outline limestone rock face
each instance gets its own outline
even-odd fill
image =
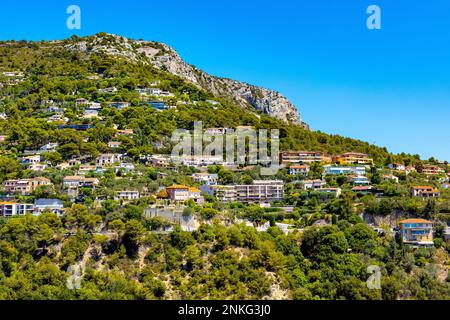
[[[278,92],[246,83],[230,79],[213,76],[185,62],[173,48],[163,43],[139,40],[132,40],[120,36],[108,34],[103,34],[90,37],[88,41],[83,38],[78,42],[67,46],[69,50],[77,50],[87,52],[101,52],[135,61],[153,65],[154,67],[168,72],[196,85],[198,87],[221,97],[230,98],[245,108],[251,107],[264,113],[282,120],[288,122],[308,128],[307,124],[303,122],[297,109],[288,99]]]

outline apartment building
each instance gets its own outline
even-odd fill
[[[49,179],[42,177],[35,177],[37,178],[25,179],[13,179],[7,180],[2,183],[6,193],[10,194],[11,193],[19,193],[23,195],[29,195],[37,188],[41,186],[52,185]]]
[[[314,180],[307,180],[301,181],[301,185],[303,190],[318,189],[322,188],[326,183],[325,181],[318,179]]]
[[[402,238],[404,243],[407,244],[421,246],[433,246],[433,227],[432,222],[424,219],[408,219],[400,221],[400,229]]]
[[[122,155],[121,154],[111,153],[104,153],[106,154],[101,154],[97,157],[96,162],[97,165],[99,166],[112,164],[118,162],[120,162],[120,160],[122,157]]]
[[[324,174],[329,175],[347,175],[351,174],[359,176],[363,176],[366,172],[366,168],[363,166],[341,166],[325,165],[324,168]]]
[[[434,175],[445,174],[445,172],[443,169],[436,165],[424,165],[422,168],[421,173],[428,175]]]
[[[327,163],[331,162],[331,158],[324,156],[322,152],[298,151],[284,151],[280,153],[280,162],[282,165],[293,164],[309,163],[316,162]]]
[[[27,204],[12,202],[0,202],[0,217],[2,217],[6,218],[18,215],[25,215],[28,213],[33,213],[34,209],[34,205],[32,204]]]
[[[196,173],[192,174],[192,177],[195,182],[205,184],[212,185],[216,185],[218,180],[218,174],[213,174],[205,172],[200,172],[202,173]]]
[[[342,154],[333,156],[332,159],[333,162],[336,163],[343,165],[350,164],[365,164],[369,165],[373,163],[373,159],[369,157],[369,155],[362,153],[350,152]]]
[[[307,176],[310,170],[310,166],[308,165],[291,165],[289,168],[289,174],[292,175],[298,175]]]
[[[421,197],[425,198],[434,197],[439,197],[440,195],[440,191],[437,189],[431,186],[416,186],[411,189],[411,195],[414,197]]]
[[[284,193],[284,184],[282,180],[254,180],[253,184],[247,185],[236,185],[236,195],[237,201],[242,202],[259,202],[264,201],[268,202],[273,201],[279,201],[283,199]]]
[[[129,190],[120,190],[122,191],[117,191],[115,194],[114,200],[116,201],[125,200],[123,201],[128,201],[135,200],[140,198],[140,194],[139,191]]]

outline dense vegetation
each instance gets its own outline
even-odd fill
[[[0,112],[5,114],[0,121],[0,134],[7,137],[0,145],[0,180],[44,176],[51,180],[53,186],[39,188],[27,196],[17,195],[16,201],[29,202],[39,198],[57,198],[63,200],[68,210],[61,217],[49,212],[0,220],[0,299],[355,299],[449,299],[450,293],[447,273],[449,244],[444,241],[443,229],[449,222],[450,192],[444,189],[439,199],[425,200],[409,197],[410,186],[425,184],[440,187],[440,177],[430,178],[421,173],[397,174],[401,182],[381,181],[381,175],[388,172],[384,166],[392,161],[419,167],[425,163],[436,163],[436,159],[422,160],[417,155],[391,154],[385,149],[361,141],[304,129],[239,106],[227,97],[216,97],[177,77],[145,63],[145,59],[132,61],[96,51],[86,53],[67,48],[86,40],[88,48],[96,36],[82,39],[74,38],[55,43],[0,42],[0,71],[21,71],[26,76],[19,82],[7,85],[7,77],[0,75]],[[203,206],[189,201],[183,215],[196,217],[200,225],[194,232],[187,232],[176,226],[167,232],[170,222],[144,214],[144,209],[158,201],[155,195],[159,187],[175,184],[196,185],[191,176],[197,169],[181,166],[176,171],[156,168],[139,162],[141,155],[171,152],[170,134],[177,128],[192,129],[193,121],[202,121],[204,127],[235,127],[239,125],[251,125],[257,128],[280,129],[281,149],[321,151],[329,155],[351,151],[367,153],[376,161],[368,175],[373,185],[385,194],[383,198],[353,192],[345,176],[326,177],[328,186],[343,188],[343,194],[338,198],[301,189],[298,177],[291,177],[284,168],[274,178],[285,181],[285,197],[280,206],[293,205],[291,213],[250,204],[220,202],[209,196]],[[100,185],[94,189],[80,189],[80,197],[74,204],[62,190],[63,177],[77,174],[79,165],[61,170],[55,166],[75,157],[86,156],[93,164],[98,153],[113,152],[107,145],[112,139],[122,143],[114,152],[121,152],[137,167],[131,172],[106,168],[103,173],[89,172],[87,176],[100,178]],[[411,216],[437,220],[434,248],[410,249],[388,228],[378,234],[361,216],[375,218]],[[155,82],[162,89],[175,94],[164,102],[177,108],[159,111],[145,105],[136,90]],[[221,184],[247,183],[260,178],[258,167],[232,171],[219,166],[210,166],[208,172],[217,173]],[[50,166],[42,172],[31,171],[19,161],[25,151],[38,149],[49,142],[58,144],[56,150],[42,154]],[[90,130],[58,129],[64,122],[46,120],[56,113],[48,110],[48,100],[59,106],[70,124],[93,124]],[[82,116],[85,107],[74,104],[79,97],[102,103],[99,118],[85,120]],[[137,189],[145,195],[129,203],[113,200],[115,191],[125,188]],[[366,284],[369,265],[379,266],[381,273],[381,290],[369,290]],[[81,267],[81,288],[69,289],[66,282],[77,280],[73,267]],[[237,219],[259,224],[270,223],[268,230],[261,233]],[[313,164],[307,178],[321,178],[323,166]],[[295,226],[292,233],[284,234],[276,225],[277,221]],[[120,110],[108,105],[114,101],[127,101],[131,106]],[[117,135],[117,130],[133,129],[133,136]],[[118,89],[114,94],[98,92],[110,86]],[[109,44],[115,40],[102,34],[100,43]],[[209,103],[210,99],[218,101],[220,106]],[[325,220],[325,227],[314,224]]]

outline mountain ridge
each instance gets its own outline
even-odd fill
[[[79,38],[79,41],[74,44],[65,45],[67,49],[88,52],[100,52],[129,59],[133,61],[147,63],[158,69],[168,72],[185,80],[193,84],[199,88],[210,92],[217,96],[230,98],[244,108],[250,107],[277,118],[303,127],[309,129],[309,126],[303,121],[297,108],[284,96],[280,93],[276,91],[236,80],[211,75],[184,61],[175,49],[168,45],[163,43],[154,41],[136,40],[117,35],[102,33],[92,36]]]

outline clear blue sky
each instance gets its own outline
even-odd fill
[[[214,75],[229,77],[280,91],[293,101],[304,119],[314,129],[361,139],[383,146],[394,152],[417,153],[424,157],[434,156],[450,161],[450,0],[281,0],[277,1],[257,0],[231,0],[225,1],[201,0],[142,1],[86,0],[46,0],[36,1],[2,0],[0,6],[0,39],[33,40],[66,38],[75,32],[66,28],[66,7],[72,3],[81,7],[82,28],[74,33],[83,36],[103,31],[131,37],[164,42],[174,47],[186,61]],[[383,29],[371,31],[366,28],[366,9],[371,3],[381,7]]]

